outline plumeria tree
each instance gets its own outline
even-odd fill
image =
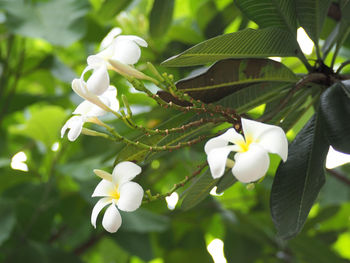
[[[5,262],[62,262],[226,262],[346,262],[349,257],[349,165],[334,169],[331,159],[338,161],[350,153],[350,84],[348,50],[350,35],[350,1],[310,0],[257,1],[203,0],[199,1],[171,0],[138,1],[112,0],[12,1],[0,0],[0,58],[1,130],[4,136],[0,166],[4,174],[0,180],[0,212],[3,216],[0,238],[1,259]]]

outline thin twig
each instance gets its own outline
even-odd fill
[[[350,186],[350,179],[345,176],[345,175],[338,171],[333,169],[326,169],[327,172],[331,175],[337,179],[341,181],[349,186]]]

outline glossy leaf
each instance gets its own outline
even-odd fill
[[[216,184],[218,181],[218,179],[213,179],[209,170],[206,171],[206,172],[202,174],[199,178],[192,183],[190,187],[186,190],[186,194],[184,198],[182,203],[181,208],[185,210],[188,210],[194,207],[206,198],[209,194],[212,189]]]
[[[149,20],[150,22],[149,29],[151,36],[155,38],[164,36],[168,29],[171,24],[173,15],[174,4],[174,0],[155,0],[151,11]]]
[[[344,81],[335,84],[327,89],[321,96],[320,105],[320,111],[321,115],[325,122],[325,126],[326,136],[330,144],[337,150],[346,153],[350,153],[350,98],[346,95],[345,90],[346,88],[350,92],[350,81]]]
[[[295,2],[297,11],[298,19],[301,27],[303,27],[311,39],[317,44],[320,36],[325,19],[330,5],[332,1],[330,0],[296,0]]]
[[[273,83],[293,83],[297,81],[297,78],[294,73],[281,63],[267,59],[227,59],[216,63],[203,73],[181,80],[176,83],[176,87],[183,92],[187,93],[192,97],[200,100],[206,103],[214,102],[232,93],[234,93],[253,84],[260,83],[263,90],[266,86],[273,86]]]
[[[248,0],[250,1],[242,0],[235,0],[236,5],[240,8],[242,12],[255,22],[262,28],[272,27],[276,27],[284,29],[288,31],[293,35],[296,35],[297,23],[296,18],[297,14],[295,5],[295,1],[291,0]]]
[[[174,56],[163,62],[163,66],[175,67],[200,65],[228,58],[245,58],[249,57],[254,58],[262,58],[274,56],[287,57],[294,57],[298,55],[298,45],[293,35],[286,31],[278,28],[266,28],[257,30],[251,29],[247,29],[233,33],[219,36],[202,42],[178,55]]]
[[[324,164],[329,146],[323,134],[323,124],[320,117],[315,114],[298,134],[290,146],[287,162],[280,164],[277,170],[272,187],[270,204],[272,217],[280,238],[288,239],[296,235],[302,228],[307,218],[309,212],[319,192],[325,181],[324,170]]]
[[[41,38],[55,45],[68,46],[82,37],[86,31],[84,17],[88,11],[89,7],[87,2],[83,0],[71,0],[49,1],[43,1],[35,3],[25,2],[18,0],[0,0],[0,7],[4,8],[8,14],[7,24],[11,32],[28,37]]]

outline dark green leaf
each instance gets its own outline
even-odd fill
[[[281,95],[286,97],[287,91],[291,88],[291,84],[271,83],[260,83],[251,85],[232,94],[224,98],[217,102],[217,104],[234,109],[238,114],[244,113],[264,103],[268,103]]]
[[[297,10],[298,19],[301,27],[303,27],[312,40],[316,43],[318,43],[318,40],[321,34],[322,29],[325,19],[327,15],[328,9],[332,1],[330,0],[296,0],[295,2]]]
[[[280,164],[277,170],[272,187],[270,204],[273,220],[280,236],[285,239],[295,236],[301,229],[307,218],[309,212],[319,192],[325,181],[324,172],[324,164],[329,146],[323,135],[323,124],[319,115],[315,114],[298,134],[290,146],[287,162]]]
[[[326,90],[321,96],[320,107],[320,112],[323,119],[324,117],[326,136],[329,142],[336,150],[347,153],[350,153],[350,98],[345,94],[345,89],[350,89],[350,81],[343,81],[335,84]]]
[[[188,189],[186,189],[186,194],[183,200],[181,207],[182,209],[187,210],[191,209],[205,199],[209,194],[212,189],[216,184],[218,181],[218,179],[213,179],[209,170],[206,171],[206,172],[201,175],[198,179],[194,181]]]
[[[233,175],[231,171],[231,169],[230,169],[222,176],[217,184],[216,194],[217,193],[221,193],[223,192],[230,187],[235,183],[237,182],[237,180]]]
[[[298,56],[299,48],[294,36],[287,31],[277,28],[268,28],[259,30],[247,29],[233,33],[219,36],[202,42],[178,55],[174,56],[163,62],[163,66],[175,67],[200,65],[228,58],[248,58],[246,57],[262,58],[274,56],[286,57],[290,56],[293,57]]]
[[[253,84],[260,83],[262,90],[266,86],[273,85],[272,82],[283,83],[293,83],[297,81],[297,78],[294,73],[281,63],[267,59],[227,59],[216,63],[203,73],[181,80],[176,83],[176,87],[183,92],[187,93],[192,97],[200,100],[206,103],[214,102],[230,94],[245,88]]]
[[[71,0],[49,1],[34,3],[18,0],[0,0],[0,7],[3,7],[8,13],[7,21],[8,28],[14,33],[29,37],[44,39],[55,45],[69,46],[69,45],[83,37],[85,30],[85,22],[83,18],[89,9],[88,2],[84,0]]]
[[[234,0],[237,5],[247,17],[255,22],[262,28],[272,27],[276,27],[284,29],[288,31],[293,35],[296,35],[296,31],[297,27],[295,3],[293,0],[252,0],[248,1],[244,0]]]
[[[172,20],[174,5],[174,0],[155,0],[151,11],[149,20],[150,22],[149,28],[151,36],[155,38],[164,36],[168,29],[171,24]]]

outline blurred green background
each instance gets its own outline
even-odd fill
[[[100,41],[115,26],[122,28],[124,34],[141,36],[150,46],[142,49],[142,57],[136,68],[146,70],[146,62],[151,61],[159,70],[174,74],[176,80],[186,76],[193,68],[162,68],[159,63],[204,40],[217,35],[257,26],[242,15],[231,0],[59,0],[0,0],[0,258],[0,262],[46,262],[127,263],[214,262],[211,252],[217,262],[239,262],[286,262],[325,263],[350,262],[350,185],[329,175],[316,203],[301,234],[288,242],[278,239],[270,216],[269,199],[273,173],[280,159],[273,157],[269,175],[250,192],[243,184],[237,183],[220,196],[210,196],[194,208],[184,211],[178,207],[171,211],[164,200],[144,205],[134,213],[122,213],[123,223],[118,233],[110,234],[104,231],[99,220],[96,231],[90,224],[91,209],[97,200],[90,197],[99,180],[91,171],[96,168],[111,171],[116,154],[122,149],[123,144],[113,144],[100,138],[81,136],[73,143],[60,138],[60,129],[81,99],[72,92],[70,84],[73,78],[79,76],[86,65],[86,57],[97,52]],[[202,143],[194,147],[156,156],[150,161],[142,163],[143,172],[136,180],[145,188],[157,192],[167,192],[173,185],[192,173],[205,159]],[[125,93],[136,114],[136,122],[153,127],[168,118],[170,112],[154,107],[155,103],[144,94],[136,93],[123,78],[116,74],[111,74],[111,83],[118,88],[118,97]],[[281,61],[298,73],[303,72],[305,67],[295,58],[286,58]],[[132,132],[110,115],[103,119],[115,126],[121,133],[132,136]],[[292,139],[312,113],[312,108],[296,128],[287,134]],[[327,18],[324,31],[327,35],[336,24],[331,18]],[[349,49],[343,48],[339,60],[349,57]],[[345,165],[339,168],[349,176],[350,166]]]

